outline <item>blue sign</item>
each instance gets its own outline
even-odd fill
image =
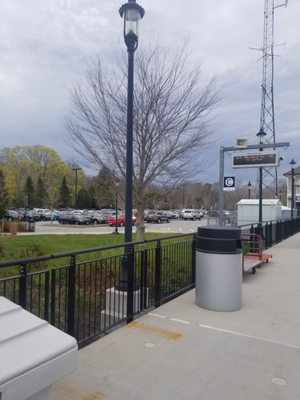
[[[226,191],[234,191],[235,189],[235,177],[229,176],[231,177],[224,177],[224,181],[223,190]]]

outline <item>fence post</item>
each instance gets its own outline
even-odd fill
[[[48,271],[46,271],[45,276],[45,294],[44,311],[44,318],[48,323],[49,321],[49,295],[50,291],[49,289],[50,277],[49,279],[50,272]]]
[[[270,247],[271,247],[275,244],[274,229],[274,225],[271,221],[270,232]]]
[[[56,326],[56,271],[57,270],[53,269],[51,271],[51,294],[50,313],[50,323],[54,326]]]
[[[67,313],[68,311],[67,320],[67,333],[72,336],[74,337],[75,335],[75,294],[76,272],[76,257],[77,256],[73,255],[71,257],[70,264],[68,272],[68,294],[67,299],[68,297]]]
[[[275,234],[276,240],[275,238],[275,243],[279,243],[280,239],[280,236],[279,231],[281,228],[281,226],[282,222],[277,220],[276,222],[275,229]]]
[[[147,308],[147,294],[148,274],[148,254],[147,250],[143,250],[141,253],[141,263],[140,267],[141,275],[140,279],[141,283],[140,292],[140,311],[142,311]]]
[[[293,219],[292,222],[292,234],[293,236],[296,232],[296,219]]]
[[[195,274],[196,256],[196,234],[193,235],[192,246],[192,284],[195,285]]]
[[[253,236],[256,232],[254,231],[254,227],[252,223],[250,230],[250,244],[249,249],[250,253],[254,253],[259,250],[255,248],[255,237]]]
[[[270,223],[266,222],[265,229],[265,249],[269,248],[270,246]]]
[[[130,246],[130,251],[124,255],[124,257],[123,262],[127,263],[128,278],[127,295],[127,323],[129,323],[133,321],[134,308],[134,298],[133,293],[136,285],[134,277],[134,251],[133,246]]]
[[[27,264],[24,264],[20,266],[20,270],[19,287],[19,304],[22,308],[26,309],[27,301]]]
[[[160,306],[161,302],[161,243],[159,239],[157,242],[157,246],[155,250],[155,307],[156,307]]]

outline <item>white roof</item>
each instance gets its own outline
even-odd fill
[[[258,205],[259,203],[259,199],[242,199],[236,204],[241,205]],[[263,199],[262,202],[263,205],[280,205],[281,203],[279,199]]]

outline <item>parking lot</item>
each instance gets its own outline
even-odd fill
[[[59,224],[57,221],[51,222],[38,221],[40,222],[36,222],[35,229],[35,234],[103,234],[112,233],[115,229],[115,227],[110,227],[107,225],[71,225]],[[174,234],[181,233],[192,233],[197,231],[197,227],[201,225],[205,225],[209,222],[206,217],[199,221],[186,221],[179,219],[175,219],[168,223],[145,223],[145,232],[158,232]],[[118,232],[123,233],[124,231],[124,227],[118,227]],[[215,221],[210,220],[209,223],[215,223]],[[133,227],[133,231],[134,233],[137,227]]]

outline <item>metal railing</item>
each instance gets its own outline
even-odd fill
[[[299,232],[300,232],[300,218],[294,218],[292,219],[280,220],[265,222],[261,224],[257,224],[245,225],[241,226],[241,229],[244,234],[256,235],[260,236],[264,244],[264,249],[267,249],[280,242]]]
[[[104,335],[118,325],[123,323],[130,322],[134,317],[148,309],[154,308],[194,287],[195,277],[195,235],[188,234],[167,237],[139,242],[130,243],[130,253],[126,255],[128,271],[128,291],[120,293],[114,288],[120,278],[124,261],[124,245],[115,245],[57,254],[4,262],[0,263],[0,295],[4,296],[41,318],[45,319],[53,325],[75,337],[81,347]]]
[[[124,245],[115,245],[57,254],[10,261],[0,263],[0,295],[4,296],[65,332],[75,337],[81,347],[111,331],[116,326],[132,321],[133,318],[147,310],[155,308],[193,288],[195,284],[196,234],[177,235],[130,244],[130,252],[124,261]],[[287,220],[265,223],[260,226],[256,224],[241,227],[243,232],[262,236],[266,249],[300,231],[300,218]],[[120,281],[123,264],[126,260],[128,271],[128,291],[120,293],[115,289],[116,282]]]

